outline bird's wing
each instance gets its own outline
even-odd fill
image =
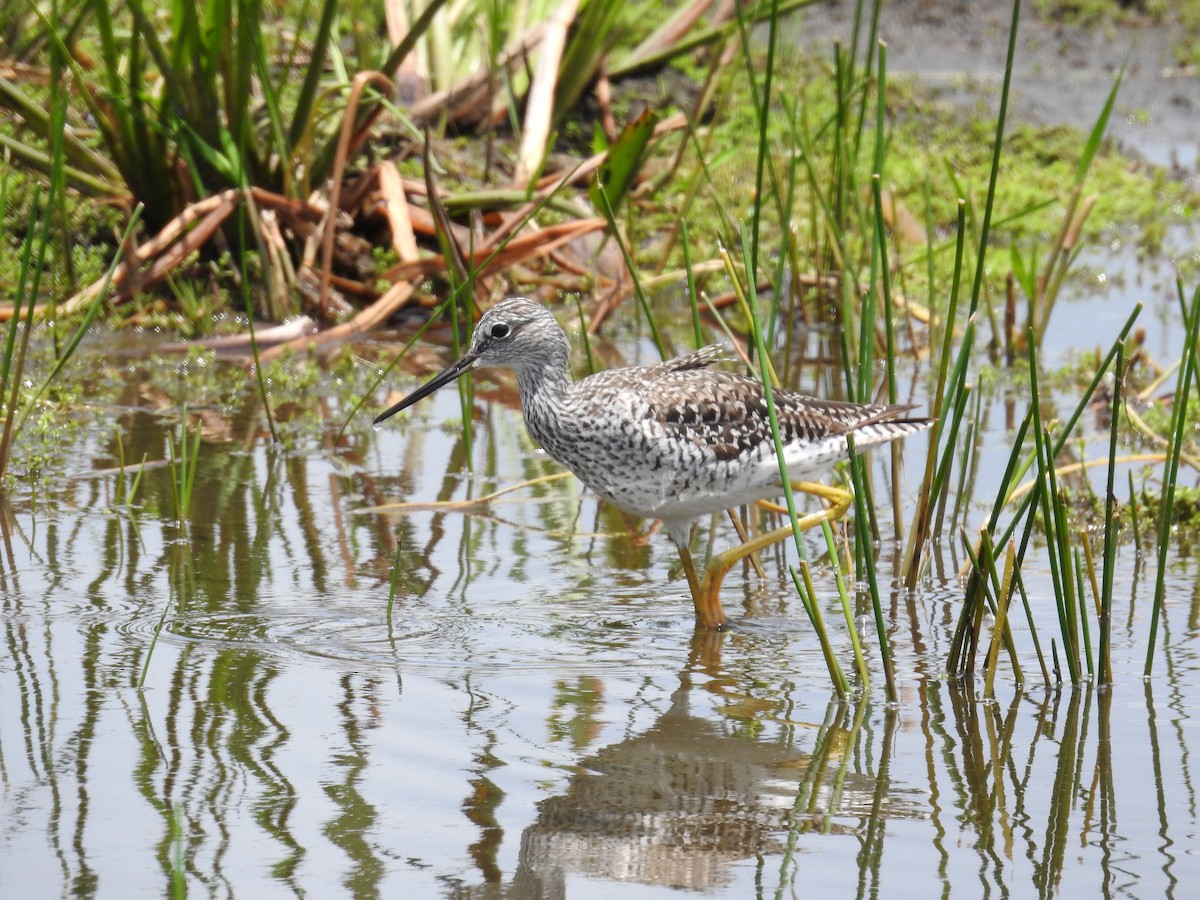
[[[772,440],[769,413],[761,382],[745,375],[703,369],[693,366],[654,372],[645,392],[645,415],[657,421],[660,426],[710,450],[720,459],[733,459]],[[795,441],[814,442],[901,418],[913,406],[903,405],[862,404],[822,400],[790,391],[775,390],[774,397],[781,438],[785,444]]]
[[[578,395],[597,408],[586,413],[604,416],[615,397],[628,406],[628,418],[648,420],[676,441],[694,446],[723,460],[734,459],[772,441],[769,415],[761,382],[749,376],[709,368],[725,354],[719,344],[652,366],[604,370],[584,379],[589,388]],[[814,442],[899,418],[913,407],[904,405],[864,404],[822,400],[790,391],[776,390],[773,397],[783,442]]]
[[[768,411],[761,383],[744,375],[718,371],[681,368],[659,374],[645,394],[645,415],[655,420],[661,428],[712,453],[720,460],[734,459],[772,440]],[[831,422],[819,412],[806,410],[786,400],[784,394],[776,393],[780,427],[785,442],[799,436],[813,439],[828,432]]]

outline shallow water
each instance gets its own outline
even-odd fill
[[[995,700],[981,700],[982,684],[952,684],[941,675],[961,596],[957,542],[944,538],[930,576],[915,593],[888,588],[898,549],[890,537],[881,543],[879,570],[901,701],[886,706],[868,605],[857,610],[875,685],[847,704],[832,698],[819,647],[799,601],[768,553],[765,582],[735,569],[723,594],[736,626],[727,634],[694,636],[685,582],[668,577],[675,554],[662,534],[634,542],[624,521],[565,478],[510,493],[471,515],[427,502],[479,496],[559,469],[531,444],[515,411],[481,379],[469,473],[452,388],[385,430],[352,429],[337,449],[269,450],[253,415],[234,416],[225,440],[205,442],[186,538],[173,519],[167,467],[146,469],[139,506],[123,506],[112,472],[113,441],[85,435],[66,475],[43,493],[10,502],[4,514],[0,743],[4,814],[0,828],[0,895],[158,896],[178,886],[198,895],[664,897],[685,889],[715,896],[871,895],[924,897],[947,893],[1164,896],[1199,876],[1194,757],[1199,697],[1197,567],[1186,552],[1173,565],[1153,678],[1141,677],[1154,567],[1126,547],[1117,583],[1116,686],[1103,690],[1017,686],[1005,665]],[[119,418],[126,452],[161,459],[176,416],[100,409]],[[978,496],[1005,455],[1001,389],[989,400]],[[1031,602],[1046,637],[1054,630],[1049,576],[1037,554],[1025,568]],[[850,654],[828,567],[816,568],[826,620],[846,666]],[[911,498],[925,436],[907,442],[905,498]],[[1023,666],[1035,667],[1027,627],[1014,623]],[[394,559],[397,593],[389,622],[387,604]],[[887,486],[888,468],[877,459],[877,486]]]

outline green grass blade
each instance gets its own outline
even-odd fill
[[[693,328],[694,343],[695,349],[700,349],[704,344],[704,337],[701,324],[696,280],[691,257],[690,238],[688,227],[686,221],[681,221],[681,242],[687,281],[687,288]]]
[[[287,143],[293,147],[300,143],[310,128],[324,67],[321,63],[326,57],[339,5],[335,0],[323,0],[317,30],[312,42],[309,63],[292,111],[292,119]],[[422,15],[406,37],[405,42],[411,37],[414,42],[419,35],[418,26],[422,20],[436,12],[445,0],[431,0]]]
[[[1075,179],[1077,184],[1084,181],[1096,155],[1110,119],[1115,103],[1129,60],[1131,50],[1127,52],[1126,57],[1114,80],[1102,110],[1089,135],[1077,167]]]
[[[874,557],[873,534],[876,530],[873,520],[873,508],[865,501],[869,494],[866,476],[865,457],[856,454],[852,435],[848,435],[850,459],[849,464],[854,497],[856,538],[855,545],[862,558],[873,610],[880,655],[885,675],[886,696],[889,702],[896,702],[898,698],[894,669],[880,594]]]
[[[1165,595],[1166,570],[1172,531],[1176,486],[1178,478],[1180,456],[1187,429],[1187,407],[1192,381],[1192,370],[1200,325],[1200,288],[1196,289],[1185,320],[1187,328],[1181,363],[1179,367],[1173,408],[1169,455],[1164,480],[1164,497],[1161,505],[1157,551],[1157,568],[1154,598],[1149,629],[1144,675],[1148,678],[1152,673],[1158,626]]]
[[[975,275],[971,295],[970,314],[974,315],[982,294],[983,279],[986,269],[986,257],[997,184],[1011,87],[1020,16],[1021,0],[1014,0],[1011,17],[1005,71],[1001,91],[988,187],[981,224]]]
[[[637,269],[626,243],[623,239],[605,186],[597,182],[597,197],[600,201],[601,210],[608,224],[611,238],[616,242],[632,280],[635,296],[650,328],[652,339],[661,357],[665,360],[668,355],[665,344],[658,328],[647,298],[641,284]]]
[[[1111,656],[1111,620],[1112,598],[1117,553],[1115,515],[1115,488],[1116,462],[1123,383],[1125,375],[1124,342],[1118,342],[1118,350],[1114,365],[1114,381],[1111,411],[1109,454],[1106,483],[1102,581],[1100,600],[1099,670],[1101,684],[1111,684],[1113,679]],[[1134,518],[1136,530],[1136,510],[1132,510]],[[1135,529],[1135,551],[1137,542]]]
[[[830,678],[839,697],[845,697],[849,692],[849,685],[833,650],[820,608],[807,561],[801,560],[799,564],[799,574],[796,567],[790,565],[789,570],[794,584],[817,635]]]
[[[855,665],[864,693],[868,691],[870,686],[870,676],[856,625],[853,607],[846,586],[845,577],[840,564],[832,528],[828,521],[822,521],[822,530],[831,564],[838,593],[853,651]]]

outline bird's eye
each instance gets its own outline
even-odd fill
[[[511,332],[510,326],[506,323],[501,322],[493,325],[490,332],[490,336],[493,338],[500,339],[506,338]]]

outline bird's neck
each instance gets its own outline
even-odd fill
[[[524,365],[517,373],[517,378],[524,418],[527,426],[535,438],[545,446],[549,432],[553,432],[555,422],[563,415],[572,383],[569,375],[566,356],[555,353],[542,360]]]

